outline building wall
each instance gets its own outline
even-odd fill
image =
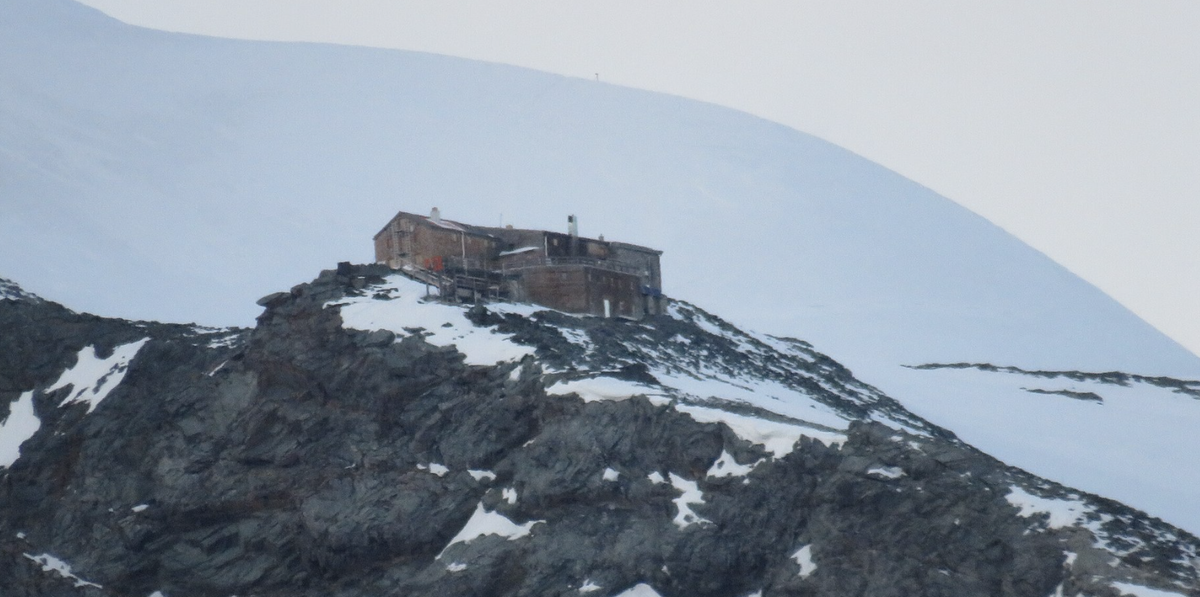
[[[382,262],[396,258],[404,259],[418,266],[433,269],[443,269],[452,260],[456,263],[465,255],[468,262],[475,262],[481,266],[490,264],[498,250],[496,240],[488,237],[441,227],[431,223],[424,217],[401,213],[375,237],[376,260]],[[392,234],[394,228],[399,234]]]
[[[524,270],[520,276],[519,289],[519,299],[572,313],[590,313],[587,294],[587,280],[584,270],[589,269],[582,266],[549,266]]]
[[[623,243],[613,242],[611,246],[611,259],[630,265],[641,271],[647,272],[642,283],[656,289],[662,289],[662,284],[660,262],[660,253],[656,251]]]
[[[496,252],[496,242],[491,239],[431,225],[417,225],[412,232],[412,260],[418,265],[424,267],[427,260],[432,261],[438,257],[445,263],[452,259],[456,261],[464,257],[469,261],[477,262],[481,266],[490,262]]]
[[[517,287],[516,298],[572,313],[581,313],[601,316],[605,315],[604,300],[609,300],[611,316],[638,319],[642,316],[642,298],[636,276],[579,265],[530,268],[521,272]]]

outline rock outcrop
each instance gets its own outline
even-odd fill
[[[640,322],[572,316],[515,305],[449,306],[425,301],[421,286],[379,266],[343,267],[269,298],[253,330],[128,322],[80,314],[6,286],[0,301],[0,419],[17,429],[18,405],[28,400],[37,423],[0,476],[0,573],[4,596],[152,596],[558,595],[769,596],[778,595],[1115,596],[1141,587],[1200,596],[1196,538],[1114,502],[1071,490],[1006,466],[911,413],[802,341],[747,334],[686,303],[676,302],[668,314]]]

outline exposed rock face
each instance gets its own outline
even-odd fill
[[[747,335],[682,302],[670,314],[639,323],[490,307],[454,308],[464,332],[481,341],[510,343],[528,354],[486,365],[441,341],[433,329],[352,329],[346,310],[401,301],[405,287],[388,286],[385,268],[341,267],[269,300],[255,330],[223,330],[101,319],[9,291],[0,302],[0,421],[28,394],[39,424],[0,480],[0,575],[4,596],[99,595],[231,596],[487,595],[617,595],[643,583],[662,596],[899,595],[1117,596],[1120,582],[1198,596],[1197,539],[1113,502],[1071,491],[1004,466],[917,417],[802,342]],[[723,399],[721,388],[753,381],[811,397],[815,420],[765,401]],[[683,389],[685,381],[717,388],[710,396]],[[795,443],[774,441],[785,428],[805,436]],[[614,384],[641,392],[631,397],[605,390]]]

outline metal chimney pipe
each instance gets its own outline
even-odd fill
[[[572,215],[568,215],[568,230],[570,237],[574,238],[578,237],[578,222],[576,216]]]

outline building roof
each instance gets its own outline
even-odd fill
[[[440,218],[440,222],[435,222],[429,216],[400,211],[372,238],[377,238],[386,231],[393,221],[400,217],[404,217],[422,222],[431,226],[459,232],[501,240],[510,235],[547,234],[554,234],[565,235],[565,233],[543,230],[479,226],[461,223],[444,218]],[[583,237],[578,237],[584,240],[595,242],[605,242],[623,249],[656,255],[661,255],[663,251],[636,244]]]

